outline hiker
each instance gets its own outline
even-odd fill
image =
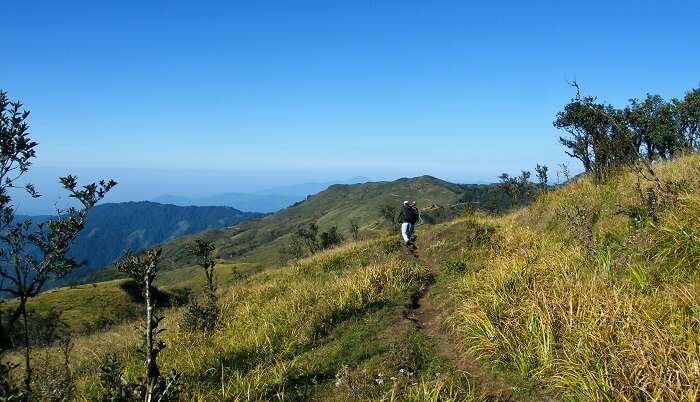
[[[399,217],[399,220],[401,224],[401,233],[406,246],[410,248],[414,248],[416,247],[413,241],[413,236],[414,226],[418,220],[419,216],[419,212],[417,207],[415,201],[404,201]]]

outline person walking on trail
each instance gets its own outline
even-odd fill
[[[401,233],[406,246],[409,248],[416,248],[415,244],[413,240],[413,235],[414,227],[419,218],[419,212],[417,207],[415,201],[404,201],[399,217],[399,220],[401,224]]]

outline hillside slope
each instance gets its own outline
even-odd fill
[[[163,244],[163,269],[174,269],[194,264],[193,258],[186,251],[185,245],[197,238],[202,238],[215,242],[216,256],[222,260],[278,266],[281,261],[280,251],[286,246],[293,232],[312,223],[317,224],[321,232],[335,226],[348,237],[352,221],[359,224],[361,238],[369,238],[377,235],[376,228],[384,230],[388,227],[379,208],[385,205],[399,208],[403,200],[415,199],[422,210],[426,222],[443,219],[447,216],[452,216],[467,205],[479,205],[494,210],[508,209],[509,201],[496,185],[467,185],[450,183],[430,176],[423,176],[414,178],[405,178],[390,182],[372,182],[360,184],[332,185],[328,189],[290,207],[273,214],[228,228],[207,231]],[[111,279],[119,277],[113,269],[108,269],[91,278],[95,281]]]
[[[567,400],[671,400],[696,401],[700,395],[700,282],[700,156],[695,155],[653,165],[653,171],[642,169],[641,174],[628,171],[598,186],[586,176],[558,190],[544,194],[530,207],[502,217],[472,216],[442,225],[431,231],[432,242],[428,251],[443,271],[458,272],[461,279],[450,286],[452,312],[444,318],[449,322],[462,353]]]
[[[216,243],[218,256],[224,259],[245,256],[250,260],[273,262],[278,259],[277,252],[293,231],[312,223],[317,224],[321,232],[335,226],[346,234],[349,230],[351,221],[358,222],[361,231],[376,227],[383,222],[380,210],[381,205],[400,206],[403,200],[415,198],[422,207],[433,204],[449,205],[457,202],[463,191],[462,186],[425,176],[412,179],[402,179],[392,182],[375,182],[353,185],[334,185],[300,203],[254,222],[245,223],[236,227],[202,234]],[[171,256],[177,264],[182,248],[182,243],[178,241],[165,245],[165,256]]]

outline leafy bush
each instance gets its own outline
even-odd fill
[[[215,299],[211,297],[204,297],[203,301],[193,300],[188,306],[180,321],[180,328],[187,332],[203,331],[207,333],[213,331],[216,326],[220,312],[220,310]]]
[[[37,311],[32,309],[28,309],[27,314],[30,319],[27,322],[27,333],[30,346],[46,346],[61,338],[67,331],[67,326],[61,319],[61,310],[57,308],[53,307],[46,311]],[[24,345],[23,333],[24,327],[17,322],[12,327],[6,328],[7,334],[12,342],[12,346],[16,348]]]
[[[599,220],[601,212],[599,208],[587,205],[582,203],[578,204],[568,205],[561,208],[558,212],[567,225],[570,234],[573,240],[587,249],[591,249],[595,242],[595,227]]]
[[[328,230],[319,235],[319,231],[318,227],[315,223],[311,223],[307,227],[303,227],[297,230],[292,236],[289,243],[281,250],[281,257],[287,261],[295,259],[299,259],[316,253],[323,250],[342,244],[344,238],[335,225]]]
[[[385,224],[391,227],[393,227],[398,223],[397,219],[399,211],[397,207],[389,204],[379,206],[379,212],[384,221]]]
[[[122,402],[126,402],[132,393],[129,385],[122,376],[124,368],[115,354],[111,353],[105,356],[99,368],[99,379],[101,390],[99,397],[99,401]]]
[[[126,402],[138,400],[145,400],[148,394],[152,398],[148,400],[166,402],[179,400],[179,395],[181,391],[180,386],[179,374],[174,371],[170,374],[166,376],[161,376],[151,383],[146,379],[140,378],[134,382],[127,381],[124,377],[124,367],[115,354],[108,354],[104,358],[99,367],[99,375],[100,391],[98,395],[98,400],[105,402]]]
[[[332,226],[328,231],[321,233],[320,240],[320,245],[321,249],[327,249],[341,244],[344,240],[343,236],[339,233],[336,226]]]
[[[65,401],[72,400],[75,392],[75,383],[70,362],[70,355],[73,344],[71,338],[67,337],[56,342],[62,355],[63,359],[59,360],[55,360],[52,356],[44,352],[40,357],[36,363],[33,370],[33,376],[32,397],[42,401]]]
[[[22,400],[23,394],[21,390],[13,383],[10,380],[11,371],[17,367],[17,365],[7,363],[0,361],[0,401],[15,401]]]

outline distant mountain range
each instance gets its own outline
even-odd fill
[[[254,211],[264,213],[274,212],[284,208],[300,200],[300,197],[288,195],[269,195],[231,192],[233,193],[224,193],[198,198],[166,194],[155,198],[151,201],[159,203],[180,206],[226,206],[245,211]]]
[[[179,206],[143,201],[141,202],[109,203],[96,206],[89,211],[85,227],[78,236],[69,251],[69,255],[86,262],[85,266],[78,269],[53,285],[72,281],[87,276],[112,263],[121,256],[125,250],[135,252],[153,245],[173,240],[188,235],[207,230],[224,228],[235,225],[244,221],[265,216],[259,213],[243,212],[230,207],[220,206],[201,207],[197,206]],[[34,223],[40,223],[49,220],[53,216],[43,215],[31,217]],[[17,216],[18,220],[27,216]]]
[[[265,213],[276,212],[304,199],[309,196],[320,192],[335,184],[353,184],[369,181],[364,177],[355,177],[350,179],[325,182],[313,182],[272,188],[251,193],[231,192],[223,193],[202,197],[192,197],[166,194],[152,199],[153,202],[183,206],[228,206],[244,211],[252,211]]]

